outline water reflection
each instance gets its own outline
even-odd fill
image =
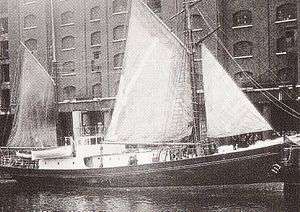
[[[1,211],[43,211],[47,210],[56,211],[245,211],[253,212],[258,211],[285,211],[284,205],[283,184],[274,184],[250,186],[212,187],[186,187],[164,188],[135,188],[113,189],[105,189],[86,187],[62,189],[58,188],[40,189],[35,189],[25,188],[18,184],[13,182],[4,182],[0,184],[0,206]]]

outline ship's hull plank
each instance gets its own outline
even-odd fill
[[[108,168],[81,169],[75,170],[52,170],[30,169],[11,167],[1,167],[2,171],[9,173],[12,177],[21,183],[28,184],[31,186],[44,185],[66,186],[79,185],[96,185],[102,187],[146,187],[169,186],[182,186],[211,185],[246,184],[272,182],[281,182],[285,179],[283,179],[282,152],[284,145],[281,144],[273,146],[252,150],[202,157],[173,161],[132,166]],[[276,164],[280,165],[279,170],[274,172],[273,168]]]

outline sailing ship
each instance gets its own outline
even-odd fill
[[[7,173],[18,182],[33,186],[41,185],[46,186],[95,185],[103,187],[140,187],[244,184],[274,182],[283,182],[287,174],[291,173],[285,164],[290,164],[297,155],[291,147],[296,144],[287,139],[279,138],[272,140],[258,141],[245,148],[236,148],[232,145],[215,146],[208,155],[199,131],[199,116],[196,103],[195,74],[190,62],[193,51],[190,45],[184,45],[156,15],[142,1],[132,1],[124,62],[117,98],[111,122],[104,140],[99,136],[86,136],[76,140],[71,140],[70,145],[57,146],[55,120],[55,87],[51,77],[28,50],[24,48],[22,67],[22,73],[19,80],[19,95],[17,112],[7,149],[2,149],[0,170]],[[234,82],[207,47],[202,43],[203,78],[204,92],[207,121],[207,137],[215,139],[249,133],[272,130],[270,125],[255,108],[246,96]],[[38,81],[28,80],[33,74]],[[21,148],[35,146],[36,149]]]

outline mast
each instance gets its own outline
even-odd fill
[[[190,72],[190,76],[192,92],[192,100],[193,114],[194,138],[194,142],[200,142],[201,137],[200,118],[200,94],[197,92],[199,84],[199,79],[196,71],[195,62],[195,56],[196,48],[193,36],[192,22],[191,17],[191,8],[195,3],[194,1],[190,1],[188,0],[183,3],[184,5],[186,24],[186,44],[188,49],[190,50],[188,59]]]

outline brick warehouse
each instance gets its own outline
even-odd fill
[[[80,126],[93,126],[102,121],[106,128],[109,123],[118,86],[125,44],[128,13],[128,1],[122,0],[1,0],[0,16],[1,20],[0,44],[1,50],[1,94],[0,103],[1,107],[0,124],[2,134],[0,139],[3,145],[9,134],[9,128],[15,108],[17,98],[14,83],[18,70],[18,55],[19,41],[24,42],[42,64],[56,80],[58,94],[59,110],[58,136],[62,137],[72,135],[74,130],[72,124],[72,111],[82,111]],[[213,28],[220,24],[221,28],[217,33],[229,51],[244,70],[261,84],[262,88],[253,87],[220,46],[221,45],[209,39],[209,45],[234,79],[242,86],[251,99],[277,130],[298,130],[299,121],[292,119],[274,106],[259,91],[268,91],[292,107],[297,108],[298,88],[300,60],[298,52],[300,52],[299,31],[300,2],[295,0],[237,0],[233,1],[223,0],[211,0],[200,3],[198,7],[208,17]],[[169,20],[172,16],[182,9],[182,0],[170,0],[166,1],[154,0],[148,0],[148,4],[171,28],[182,39],[184,35],[183,16]],[[199,30],[196,39],[204,36],[210,31],[195,8],[193,18],[194,28]],[[51,66],[54,53],[57,61],[56,69]]]

